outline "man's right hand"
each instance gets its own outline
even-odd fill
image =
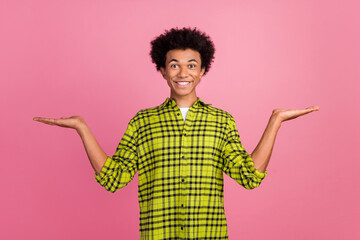
[[[52,125],[56,125],[62,127],[68,128],[72,128],[78,130],[84,125],[86,124],[84,120],[81,116],[72,116],[67,118],[63,117],[57,119],[53,118],[34,117],[33,120],[41,122],[47,124]]]
[[[101,170],[107,158],[107,156],[98,143],[85,122],[81,116],[73,116],[68,118],[62,117],[57,119],[51,118],[34,117],[33,120],[41,122],[46,124],[60,126],[60,127],[71,128],[76,129],[83,142],[85,149],[91,164],[96,173],[100,173]]]

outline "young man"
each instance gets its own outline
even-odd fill
[[[319,107],[312,107],[301,110],[293,110],[277,109],[273,111],[261,140],[251,155],[246,152],[240,140],[235,121],[229,113],[204,102],[197,97],[196,88],[202,77],[209,71],[215,50],[212,42],[208,36],[195,29],[186,28],[180,29],[176,28],[164,33],[152,41],[151,58],[170,88],[170,96],[159,106],[141,110],[131,119],[113,157],[107,156],[97,142],[82,118],[78,116],[57,119],[41,118],[34,118],[34,120],[49,124],[76,129],[81,138],[90,161],[95,171],[95,180],[110,192],[114,192],[127,185],[133,178],[136,172],[139,172],[140,238],[145,239],[228,239],[227,226],[223,202],[223,172],[247,189],[252,189],[258,187],[267,174],[267,168],[277,133],[283,121],[290,120],[319,109]]]

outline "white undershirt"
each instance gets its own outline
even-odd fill
[[[189,107],[184,107],[186,108],[180,108],[180,110],[181,110],[184,121],[185,121],[187,113],[189,109]]]

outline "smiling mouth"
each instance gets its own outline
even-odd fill
[[[186,86],[186,85],[190,84],[190,82],[184,81],[175,81],[175,83],[182,86]]]

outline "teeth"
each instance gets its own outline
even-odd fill
[[[180,85],[185,85],[189,84],[189,82],[176,82]]]

